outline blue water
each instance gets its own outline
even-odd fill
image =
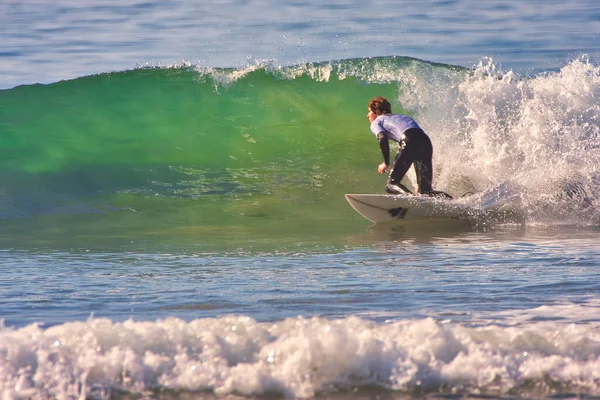
[[[521,190],[510,204],[527,212],[527,219],[465,225],[445,223],[373,226],[344,204],[338,229],[326,219],[327,230],[264,219],[265,237],[252,230],[215,231],[215,242],[203,242],[191,233],[165,229],[146,236],[124,231],[94,235],[94,224],[62,239],[61,218],[43,226],[45,236],[26,237],[41,222],[26,213],[2,218],[0,262],[0,392],[4,398],[206,398],[282,396],[290,398],[402,398],[434,396],[547,397],[600,397],[600,249],[599,184],[600,5],[590,0],[574,2],[388,1],[263,1],[79,2],[64,0],[50,3],[8,0],[0,4],[0,88],[55,82],[145,66],[190,66],[193,70],[230,66],[241,73],[250,65],[283,66],[379,56],[403,56],[474,69],[477,79],[456,82],[448,71],[446,80],[426,69],[413,74],[403,71],[389,78],[385,70],[368,82],[401,82],[403,105],[415,109],[432,134],[444,171],[436,171],[438,182],[449,185],[464,178],[501,188],[507,181]],[[473,124],[473,148],[459,150],[439,132],[460,128],[467,121]],[[12,205],[16,183],[0,182],[0,200]],[[0,150],[8,156],[10,137],[0,130]],[[568,190],[576,180],[587,194],[582,200]],[[544,184],[565,178],[570,186],[550,190]]]
[[[171,317],[186,319],[212,317],[225,314],[244,314],[261,321],[272,322],[301,315],[340,318],[353,315],[380,322],[393,319],[434,317],[438,319],[449,319],[470,326],[492,323],[501,325],[512,323],[509,313],[520,313],[546,305],[579,304],[595,300],[593,295],[600,287],[600,273],[597,262],[600,251],[595,244],[597,233],[563,229],[571,238],[559,238],[547,232],[528,232],[518,229],[497,230],[493,233],[458,232],[416,237],[412,234],[394,234],[385,227],[368,239],[375,243],[350,246],[338,251],[279,254],[196,254],[181,250],[173,254],[124,251],[90,255],[88,251],[42,252],[3,251],[0,256],[11,280],[3,278],[3,315],[7,325],[21,326],[42,321],[48,326],[70,321],[86,320],[90,315],[122,321],[130,318],[148,320]]]
[[[400,3],[388,0],[365,2],[350,0],[321,3],[315,1],[265,2],[239,0],[222,2],[160,1],[111,1],[81,3],[69,1],[43,2],[8,0],[0,4],[2,19],[0,26],[0,88],[26,83],[48,83],[95,73],[135,68],[140,65],[166,65],[186,62],[211,67],[228,67],[241,66],[260,60],[273,60],[284,65],[307,61],[323,61],[372,56],[400,55],[468,67],[477,64],[482,57],[490,57],[510,69],[524,73],[532,71],[555,70],[582,54],[598,57],[600,7],[595,0],[583,0],[567,3],[558,0],[521,2],[505,1],[480,2],[476,0],[404,1]]]

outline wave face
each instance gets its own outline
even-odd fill
[[[309,230],[328,222],[361,221],[342,199],[345,192],[382,193],[385,179],[375,172],[381,157],[366,118],[366,104],[373,96],[382,95],[391,100],[395,111],[413,115],[430,135],[434,144],[434,187],[457,196],[489,190],[518,210],[522,222],[535,224],[597,224],[600,157],[600,68],[584,59],[574,60],[558,71],[526,79],[502,70],[489,59],[473,70],[401,57],[355,59],[285,67],[263,64],[241,69],[200,68],[189,65],[166,68],[148,68],[90,76],[48,85],[21,86],[0,92],[0,139],[4,154],[0,159],[0,217],[12,228],[1,232],[5,239],[21,233],[30,237],[84,236],[94,237],[190,229],[197,233],[237,229],[241,236],[273,228],[277,235],[291,226]],[[412,170],[407,179],[415,180]]]

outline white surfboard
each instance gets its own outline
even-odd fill
[[[350,205],[360,214],[367,219],[375,223],[395,221],[427,220],[438,219],[466,219],[474,212],[473,208],[462,202],[457,200],[425,196],[407,195],[375,194],[346,194],[345,196]]]

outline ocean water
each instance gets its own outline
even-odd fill
[[[169,1],[8,1],[0,4],[0,398],[6,399],[219,399],[598,398],[600,388],[600,6],[591,1],[566,2],[384,1]],[[414,116],[434,142],[434,187],[458,197],[471,196],[476,209],[501,208],[494,216],[476,212],[464,219],[371,224],[347,204],[344,193],[382,193],[386,177],[376,174],[381,155],[366,120],[366,104],[377,94],[389,98],[395,111]],[[414,172],[410,170],[404,183],[414,187]]]

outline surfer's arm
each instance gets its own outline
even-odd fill
[[[379,141],[379,146],[383,156],[384,160],[384,171],[382,172],[381,169],[382,169],[380,164],[379,168],[379,172],[383,173],[385,171],[385,167],[389,166],[390,156],[389,138],[382,132],[379,132],[377,135],[378,143]]]

